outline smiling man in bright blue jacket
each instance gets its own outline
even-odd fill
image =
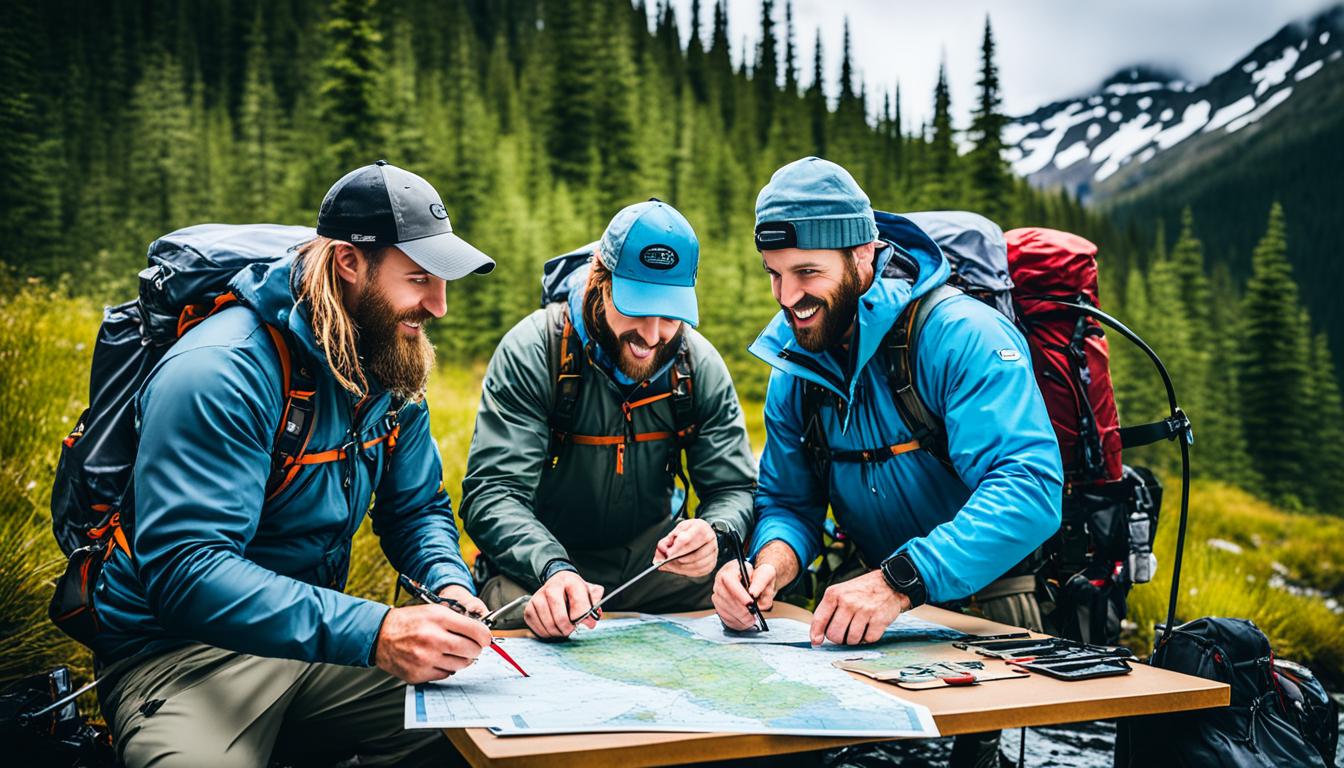
[[[755,569],[745,590],[732,562],[716,578],[714,601],[721,619],[732,628],[748,628],[755,622],[748,608],[754,597],[763,609],[820,554],[827,507],[859,551],[865,574],[830,585],[817,606],[812,627],[812,642],[858,643],[875,641],[899,614],[923,603],[952,601],[973,596],[1034,550],[1059,527],[1062,480],[1061,458],[1045,406],[1034,380],[1026,341],[1004,316],[964,293],[938,302],[929,313],[916,342],[914,384],[929,411],[945,424],[951,470],[923,449],[900,416],[889,385],[884,339],[908,305],[946,282],[951,270],[935,243],[914,224],[899,218],[893,243],[880,240],[869,200],[848,172],[836,164],[810,156],[779,169],[758,196],[756,238],[780,312],[749,350],[773,367],[765,407],[766,440],[755,504],[758,519],[750,550]],[[811,384],[823,389],[825,405],[817,411],[832,460],[819,468],[804,447],[804,389]]]

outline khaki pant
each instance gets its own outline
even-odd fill
[[[694,611],[710,608],[714,573],[695,578],[655,571],[624,590],[603,607],[603,611],[636,611],[650,613],[670,613]],[[675,527],[677,520],[670,520],[646,530],[625,546],[601,550],[570,550],[571,560],[585,581],[601,585],[609,593],[652,564],[657,542]],[[529,592],[510,577],[500,574],[487,579],[478,592],[480,597],[491,611]],[[523,608],[519,607],[500,617],[496,627],[502,629],[519,629],[524,627]]]
[[[109,668],[112,688],[102,696],[102,711],[109,721],[119,758],[129,768],[144,766],[265,766],[273,760],[296,765],[329,765],[357,758],[357,765],[465,765],[440,730],[403,730],[405,684],[378,669],[350,667],[253,656],[194,643],[135,662],[125,669]]]

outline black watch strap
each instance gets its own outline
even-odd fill
[[[908,554],[901,552],[882,562],[880,569],[887,584],[894,590],[903,594],[910,600],[912,608],[924,604],[927,599],[927,590],[923,580]]]

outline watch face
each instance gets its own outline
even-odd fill
[[[909,560],[904,557],[898,557],[889,564],[889,571],[893,579],[898,585],[905,586],[910,586],[917,582],[918,578],[917,574]]]

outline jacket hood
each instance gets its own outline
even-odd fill
[[[298,276],[295,272],[296,252],[292,250],[276,261],[252,264],[238,273],[230,282],[230,288],[241,302],[253,310],[265,322],[276,327],[287,329],[292,339],[296,340],[305,354],[326,366],[326,357],[317,344],[312,328],[308,310],[295,299],[295,292]]]
[[[857,313],[857,345],[854,372],[861,370],[879,350],[882,340],[910,301],[927,293],[950,278],[949,264],[936,243],[922,229],[905,217],[893,215],[884,230],[881,246],[875,256],[875,280],[860,298]],[[858,376],[852,376],[846,383],[844,373],[829,354],[810,352],[798,344],[785,313],[782,309],[748,348],[751,353],[781,371],[819,384],[850,400]],[[911,266],[915,272],[913,281],[903,276]]]

